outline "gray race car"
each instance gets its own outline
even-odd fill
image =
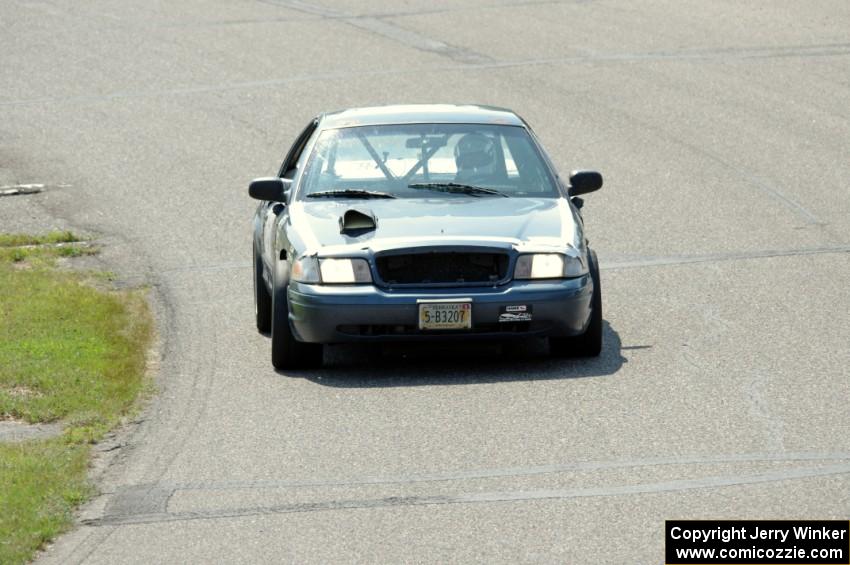
[[[261,201],[254,216],[253,256],[256,323],[260,332],[271,333],[273,366],[278,369],[318,367],[322,362],[323,344],[446,339],[511,339],[530,336],[547,337],[554,356],[597,356],[602,348],[602,313],[598,263],[584,236],[580,195],[601,188],[602,176],[595,171],[574,171],[564,184],[527,123],[510,110],[481,106],[413,105],[354,109],[320,115],[310,122],[291,147],[276,177],[255,179],[249,186],[249,196]]]

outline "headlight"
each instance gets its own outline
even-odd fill
[[[367,261],[363,259],[338,259],[328,258],[320,260],[320,264],[321,278],[323,283],[335,284],[368,283],[372,281],[370,269]]]
[[[320,282],[318,261],[316,257],[306,256],[298,259],[293,263],[291,271],[291,277],[294,281],[306,283],[316,283]]]
[[[516,264],[514,276],[515,279],[536,279],[569,278],[581,276],[587,274],[587,267],[583,259],[557,253],[538,253],[536,254],[527,254],[519,256]]]

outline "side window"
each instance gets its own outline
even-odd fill
[[[302,154],[307,142],[317,127],[318,120],[314,118],[300,134],[290,149],[279,170],[278,176],[282,178],[293,178],[300,165],[303,166]]]
[[[528,194],[549,192],[551,188],[548,176],[544,168],[543,161],[534,154],[534,150],[528,139],[515,136],[505,136],[505,143],[509,153],[506,154],[506,162],[508,154],[516,172],[512,174],[510,170],[511,162],[506,163],[511,178],[517,180],[522,192]]]

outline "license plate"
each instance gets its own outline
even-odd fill
[[[451,303],[419,303],[419,329],[430,330],[471,329],[471,303],[467,302],[453,302]]]

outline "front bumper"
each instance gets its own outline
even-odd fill
[[[566,337],[583,333],[589,323],[593,286],[592,277],[586,275],[575,279],[536,281],[515,281],[500,287],[406,290],[386,290],[370,285],[330,286],[290,282],[288,292],[290,324],[297,339],[304,342],[326,343],[427,340],[432,339],[500,339],[525,336],[547,336]],[[418,330],[418,300],[454,299],[469,298],[472,303],[472,330]],[[531,306],[532,320],[523,322],[499,322],[501,307],[515,305]]]

